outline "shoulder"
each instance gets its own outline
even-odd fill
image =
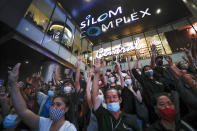
[[[42,131],[42,130],[50,128],[52,122],[53,121],[48,118],[42,117],[40,117],[39,124],[39,130]]]
[[[67,120],[63,126],[63,130],[59,130],[62,131],[77,131],[75,126],[73,125],[75,124],[73,124],[68,121]]]
[[[163,130],[163,126],[161,125],[160,121],[157,121],[154,123],[149,127],[144,131],[158,131]]]

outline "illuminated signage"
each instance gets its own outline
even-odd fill
[[[134,22],[145,17],[145,16],[149,16],[152,14],[149,12],[149,8],[144,9],[146,10],[141,10],[137,12],[135,12],[126,17],[126,16],[121,17],[114,20],[114,19],[109,22],[110,23],[104,24],[103,22],[114,17],[123,13],[122,8],[120,5],[116,10],[115,12],[111,10],[110,10],[106,13],[101,14],[97,19],[89,15],[86,17],[86,21],[82,21],[80,25],[82,30],[86,28],[87,28],[87,30],[82,32],[81,37],[85,37],[84,33],[85,34],[89,36],[97,36],[101,34],[103,32],[105,32],[111,28],[112,29],[118,27],[119,27],[120,24],[127,24],[133,22]],[[97,23],[102,23],[101,27],[95,25],[95,24],[99,24]]]
[[[113,50],[109,51],[110,50],[106,51],[105,49],[101,48],[97,51],[96,56],[98,58],[100,58],[112,55],[119,55],[117,54],[128,52],[133,50],[137,50],[141,49],[140,39],[138,38],[137,37],[135,41],[130,43],[129,46],[122,47],[124,46],[121,45],[119,46]]]

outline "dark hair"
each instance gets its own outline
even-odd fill
[[[61,94],[56,96],[55,96],[53,100],[53,101],[57,98],[61,98],[63,102],[64,102],[67,107],[70,107],[70,101],[68,96]]]
[[[106,100],[106,95],[108,91],[112,90],[116,90],[119,98],[121,97],[121,95],[118,90],[117,87],[113,87],[105,89],[104,96]]]
[[[149,65],[145,65],[142,69],[143,76],[144,74],[145,76],[145,69],[146,67],[150,67],[151,69],[153,68]]]
[[[156,59],[160,59],[158,58],[163,59],[163,56],[160,55],[156,57],[155,60],[156,61],[158,60]]]
[[[165,92],[163,92],[161,93],[155,94],[153,97],[153,105],[156,106],[157,105],[157,101],[159,97],[164,96],[168,97],[172,102],[173,104],[174,102],[172,96]]]

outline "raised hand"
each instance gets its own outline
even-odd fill
[[[12,84],[17,83],[19,75],[19,69],[21,65],[21,63],[17,63],[12,70],[13,71],[8,71],[9,76],[8,77],[10,83]]]
[[[136,59],[139,60],[140,59],[140,55],[139,52],[136,52]]]
[[[95,61],[94,67],[94,71],[95,73],[99,73],[100,71],[100,59],[96,58]]]
[[[91,68],[89,72],[89,77],[92,77],[94,74],[94,68]]]
[[[128,61],[129,63],[131,59],[131,58],[130,54],[127,59]]]
[[[170,56],[166,55],[164,57],[167,62],[171,65],[173,64],[172,59]]]
[[[156,47],[153,43],[151,47],[152,51],[152,52],[156,52]]]
[[[119,62],[116,62],[116,70],[119,75],[121,71],[121,68]]]

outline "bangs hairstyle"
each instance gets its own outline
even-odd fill
[[[104,94],[105,99],[106,99],[106,95],[108,91],[112,90],[116,90],[119,98],[120,100],[121,96],[121,95],[116,87],[112,87],[114,88],[107,88],[103,94]]]
[[[171,94],[169,95],[168,93],[164,92],[156,94],[153,96],[153,105],[156,106],[157,105],[157,101],[159,97],[164,96],[168,97],[172,102],[174,105],[174,102],[173,98]]]
[[[70,100],[69,96],[63,95],[64,94],[60,94],[56,96],[55,96],[53,100],[53,101],[57,98],[61,98],[64,103],[66,106],[67,107],[70,107]],[[70,109],[71,108],[69,108],[69,109]]]

